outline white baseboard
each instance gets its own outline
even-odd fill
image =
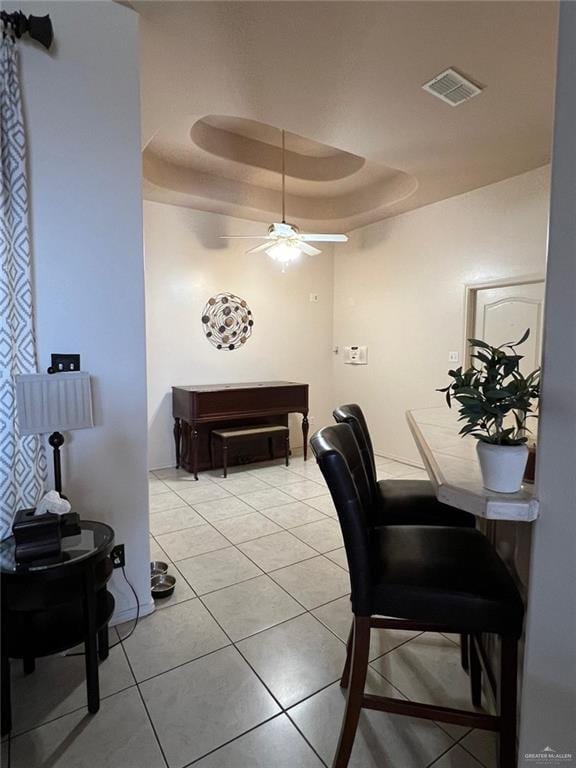
[[[303,445],[291,445],[290,447],[292,456],[299,456],[303,455]],[[165,469],[174,469],[175,467],[174,463],[165,466],[153,467],[149,468],[148,472],[152,472],[159,471]],[[262,462],[255,462],[255,465],[257,465]],[[283,457],[278,457],[279,462]],[[309,458],[310,456],[310,450],[309,452]]]
[[[115,626],[135,619],[137,614],[137,607],[135,605],[119,610],[115,609],[115,610],[110,621],[110,626]],[[154,601],[151,596],[149,602],[140,605],[139,616],[141,618],[152,613],[155,609]]]

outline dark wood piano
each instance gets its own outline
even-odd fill
[[[307,459],[308,425],[308,404],[309,386],[305,384],[280,381],[182,386],[172,387],[173,397],[174,435],[176,450],[176,464],[197,476],[197,471],[211,468],[210,443],[210,432],[218,426],[237,427],[259,425],[288,425],[288,414],[293,413],[302,413],[302,430],[305,461]],[[253,445],[249,445],[239,454],[229,454],[228,465],[268,459],[270,455],[261,441],[254,441]],[[284,454],[283,440],[272,441],[272,456],[281,458]],[[213,455],[214,466],[221,466],[221,456]]]

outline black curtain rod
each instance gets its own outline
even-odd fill
[[[15,38],[20,39],[25,32],[33,39],[39,42],[48,50],[53,40],[53,29],[51,20],[49,15],[40,17],[31,15],[27,16],[21,11],[10,13],[4,11],[0,11],[0,20],[4,26],[4,35],[8,30]]]

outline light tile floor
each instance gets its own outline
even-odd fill
[[[173,597],[156,603],[157,612],[142,619],[133,635],[115,648],[101,670],[101,710],[95,717],[86,715],[83,658],[57,656],[38,661],[36,673],[23,677],[19,664],[12,667],[15,730],[10,746],[12,768],[183,768],[193,764],[199,768],[320,768],[331,765],[345,702],[338,682],[345,657],[345,643],[351,619],[346,558],[333,504],[315,462],[294,456],[288,469],[279,462],[232,469],[227,480],[217,472],[202,472],[198,483],[183,471],[165,469],[150,474],[151,559],[165,560],[178,580]],[[485,733],[366,711],[362,715],[349,768],[494,768],[494,739]],[[429,633],[391,632],[373,632],[367,687],[370,691],[456,706],[468,703],[468,677],[461,671],[455,638]],[[377,464],[380,478],[426,478],[424,471],[379,457]],[[2,766],[7,766],[8,743],[2,743]],[[121,638],[127,634],[132,624],[118,627]]]

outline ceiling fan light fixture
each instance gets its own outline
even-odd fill
[[[265,252],[273,259],[284,265],[298,260],[303,253],[297,244],[284,241],[278,241],[269,247]]]

